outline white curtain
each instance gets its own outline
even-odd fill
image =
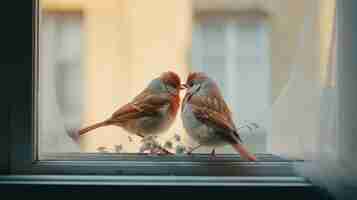
[[[311,52],[304,48],[305,43],[314,41],[314,29],[316,25],[313,19],[316,9],[316,4],[312,2],[306,9],[305,18],[299,37],[295,58],[292,64],[289,80],[279,96],[273,103],[271,110],[273,117],[273,140],[287,144],[284,150],[272,148],[271,151],[278,154],[298,157],[304,159],[304,162],[296,162],[296,171],[314,184],[325,188],[337,199],[357,199],[353,193],[357,193],[357,164],[355,160],[357,151],[353,152],[357,143],[355,139],[357,118],[351,119],[351,117],[356,117],[356,103],[352,99],[356,100],[356,85],[350,85],[357,82],[356,74],[350,62],[338,59],[346,59],[343,53],[348,54],[351,50],[345,49],[352,46],[353,39],[351,34],[356,28],[351,28],[346,32],[347,22],[353,22],[350,15],[346,17],[346,9],[351,9],[352,5],[347,3],[357,5],[356,1],[337,1],[337,7],[341,13],[334,16],[333,29],[331,36],[330,51],[328,64],[321,69],[314,66],[308,59],[316,55],[307,56],[306,51]],[[314,75],[310,73],[312,68],[320,69],[325,72],[325,76],[319,76],[319,71]],[[339,45],[336,38],[340,38],[344,43]],[[348,84],[350,90],[348,92],[346,86]],[[351,36],[347,39],[342,37]],[[346,63],[351,65],[345,67]],[[341,24],[336,25],[336,21]]]

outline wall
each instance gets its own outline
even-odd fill
[[[45,10],[62,12],[73,11],[79,11],[83,13],[85,51],[83,57],[85,68],[84,74],[85,86],[85,106],[83,126],[106,119],[119,107],[132,99],[139,91],[143,90],[152,78],[158,76],[164,71],[170,70],[175,71],[183,78],[187,74],[186,59],[186,52],[191,31],[189,25],[191,21],[189,1],[179,1],[169,2],[162,0],[154,4],[145,1],[127,0],[106,0],[105,3],[96,1],[43,0],[42,5]],[[81,149],[90,152],[95,151],[100,146],[110,147],[128,140],[127,136],[122,129],[115,127],[104,127],[82,137],[81,142]],[[182,130],[180,122],[169,131],[172,132]],[[128,144],[124,147],[129,151],[135,149],[135,145]]]

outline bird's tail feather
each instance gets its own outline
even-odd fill
[[[78,131],[79,136],[80,135],[82,135],[88,132],[98,128],[101,127],[109,125],[108,121],[106,120],[107,121],[100,122],[89,126],[81,129]]]
[[[235,143],[237,144],[232,144],[232,145],[237,152],[239,152],[240,155],[246,159],[248,159],[250,161],[255,161],[257,160],[255,156],[247,151],[245,147],[241,144],[239,143]]]

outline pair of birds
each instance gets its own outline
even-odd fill
[[[256,157],[248,152],[243,145],[237,129],[232,119],[231,113],[216,83],[203,72],[198,72],[190,73],[185,84],[181,84],[180,78],[176,73],[168,71],[162,74],[157,78],[153,79],[145,89],[129,103],[123,106],[113,113],[109,119],[103,121],[79,130],[79,135],[82,135],[92,130],[100,127],[112,125],[119,126],[129,132],[143,137],[149,135],[154,135],[166,131],[173,123],[180,107],[180,90],[187,89],[185,96],[182,102],[181,113],[182,120],[184,127],[189,135],[201,145],[214,147],[212,153],[214,156],[214,148],[229,143],[243,157],[250,161],[256,161]]]

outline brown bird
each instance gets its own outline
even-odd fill
[[[180,98],[179,93],[182,88],[179,76],[175,73],[170,71],[164,73],[159,77],[152,80],[146,88],[129,103],[123,106],[113,113],[111,117],[103,121],[84,128],[78,131],[79,135],[81,135],[100,127],[113,125],[121,127],[130,133],[138,135],[142,137],[149,135],[153,135],[161,133],[167,130],[172,124],[177,114],[180,103]]]
[[[201,73],[191,73],[188,78],[184,86],[188,89],[183,100],[182,107],[182,113],[181,115],[184,127],[190,136],[201,145],[212,146],[213,148],[212,155],[215,155],[215,147],[226,144],[232,145],[235,150],[240,153],[241,156],[251,161],[256,161],[256,157],[248,152],[244,146],[232,119],[231,113],[225,101],[224,100],[216,83],[204,73],[200,72]]]

